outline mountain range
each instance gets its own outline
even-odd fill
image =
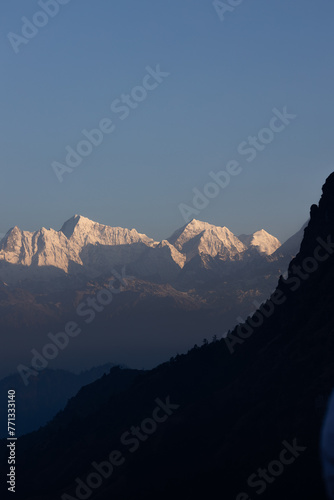
[[[177,355],[153,369],[137,375],[129,387],[105,399],[104,395],[112,377],[107,375],[87,388],[44,428],[19,440],[19,467],[22,485],[16,498],[27,500],[46,500],[82,498],[133,500],[202,498],[250,500],[260,495],[265,500],[297,499],[322,500],[326,498],[319,455],[319,438],[327,400],[333,386],[334,374],[333,356],[334,292],[334,173],[325,182],[320,203],[311,207],[309,222],[304,230],[300,249],[290,263],[285,277],[281,276],[275,289],[257,310],[224,336],[191,348],[186,354]],[[95,403],[91,409],[92,393]]]
[[[116,273],[130,277],[122,291],[109,306],[96,316],[93,323],[84,325],[85,334],[75,341],[83,353],[78,359],[75,355],[76,347],[70,345],[64,354],[51,364],[52,368],[83,370],[86,366],[100,365],[110,361],[140,369],[151,367],[178,352],[184,352],[189,344],[202,342],[204,327],[208,336],[219,335],[233,327],[238,318],[248,316],[273,290],[280,275],[286,271],[289,261],[298,251],[303,231],[298,232],[289,244],[281,244],[277,239],[262,229],[250,235],[236,236],[228,229],[194,219],[173,233],[168,239],[158,242],[132,229],[105,226],[77,214],[66,222],[59,231],[43,228],[36,232],[22,231],[17,227],[11,228],[0,242],[0,329],[6,332],[7,356],[0,370],[0,377],[14,372],[18,364],[29,366],[32,348],[41,349],[49,332],[61,331],[68,321],[78,320],[77,309],[82,303],[106,288]]]
[[[242,235],[238,238],[227,227],[220,227],[194,219],[176,232],[169,239],[158,242],[132,229],[105,226],[79,215],[75,215],[63,224],[62,228],[58,231],[43,228],[35,232],[23,231],[16,227],[10,229],[0,242],[0,266],[1,278],[12,285],[26,279],[45,278],[51,274],[55,276],[68,275],[83,275],[92,278],[108,273],[116,266],[128,266],[137,277],[169,281],[181,274],[183,268],[193,260],[199,257],[201,261],[218,258],[221,263],[249,260],[252,255],[271,256],[281,245],[279,240],[262,229],[250,235]]]

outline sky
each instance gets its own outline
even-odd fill
[[[60,229],[64,221],[77,213],[107,225],[134,228],[158,240],[169,237],[173,231],[185,224],[185,205],[188,217],[227,227],[237,235],[265,229],[283,242],[300,228],[308,218],[310,205],[318,202],[325,179],[334,170],[333,139],[333,79],[334,3],[330,0],[244,0],[236,7],[223,8],[218,12],[210,0],[121,0],[110,2],[103,0],[61,0],[55,7],[55,1],[2,0],[0,8],[1,30],[0,57],[2,72],[0,83],[0,161],[1,165],[0,234],[16,225],[25,230],[36,230],[42,227]],[[95,129],[103,123],[104,132],[94,136],[96,145],[81,143],[87,139],[81,131]],[[67,147],[75,151],[80,143],[86,156],[76,156],[75,167],[66,162]],[[225,183],[208,186],[213,180],[209,173],[223,172]],[[252,136],[256,141],[255,154],[245,153],[247,143]],[[273,117],[285,110],[290,118],[273,122]],[[59,174],[60,163],[68,170]],[[212,196],[203,198],[205,188]],[[53,166],[57,164],[59,180]]]

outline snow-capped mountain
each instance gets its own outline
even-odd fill
[[[177,231],[169,238],[169,242],[175,246],[175,248],[185,255],[188,262],[197,255],[202,254],[215,257],[219,254],[222,259],[227,260],[233,260],[235,256],[243,253],[246,249],[245,245],[226,227],[220,227],[194,219]]]
[[[274,253],[281,245],[280,241],[275,237],[271,235],[263,229],[260,230],[249,235],[241,234],[243,235],[238,236],[239,240],[250,250],[253,249],[257,250],[260,254],[270,255]]]
[[[174,233],[169,239],[158,242],[144,234],[139,233],[134,229],[129,230],[119,227],[112,227],[100,224],[80,215],[75,215],[63,224],[62,228],[58,231],[43,228],[35,232],[23,231],[17,227],[11,228],[0,243],[0,277],[3,281],[12,282],[28,278],[41,278],[48,279],[51,273],[70,275],[84,274],[90,278],[109,273],[116,266],[128,266],[133,274],[139,277],[168,281],[175,278],[190,261],[195,263],[211,262],[214,258],[220,262],[235,262],[249,259],[249,249],[256,250],[257,255],[269,256],[280,246],[280,242],[273,236],[262,230],[248,236],[237,237],[226,227],[220,227],[194,219]]]
[[[81,248],[90,244],[97,244],[113,246],[131,244],[141,242],[149,246],[154,244],[154,240],[143,234],[138,233],[135,229],[126,229],[119,227],[112,227],[100,224],[80,215],[76,215],[67,221],[66,221],[59,232],[63,233],[71,243]]]
[[[126,229],[118,227],[110,227],[92,221],[80,215],[76,215],[64,223],[60,231],[43,228],[36,232],[22,231],[17,227],[11,228],[0,243],[0,262],[22,266],[25,272],[27,267],[32,271],[38,268],[48,267],[62,271],[67,274],[74,274],[82,272],[92,276],[111,270],[112,266],[119,265],[125,265],[139,258],[146,248],[158,244],[152,239],[143,234],[138,233],[135,229]]]

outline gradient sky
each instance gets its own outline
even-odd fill
[[[178,207],[180,203],[191,203],[193,187],[201,190],[209,180],[209,172],[223,170],[229,160],[239,159],[244,170],[195,218],[228,227],[236,234],[247,233],[263,228],[283,241],[299,229],[308,217],[310,204],[318,202],[324,180],[334,169],[333,150],[334,80],[333,75],[334,5],[332,0],[246,0],[221,22],[210,1],[198,0],[117,0],[73,0],[61,6],[58,14],[15,54],[7,36],[8,32],[21,34],[23,15],[30,20],[39,8],[37,1],[3,0],[0,7],[1,38],[0,51],[2,71],[0,86],[1,125],[0,134],[1,187],[0,204],[0,234],[15,225],[28,231],[43,227],[59,229],[64,221],[77,212],[104,224],[134,228],[157,239],[166,238],[184,222]],[[116,130],[60,184],[51,167],[53,160],[64,162],[66,145],[75,147],[82,138],[81,130],[94,128],[105,117],[113,118]],[[282,110],[284,106],[298,117],[250,163],[236,151],[239,144],[268,124],[274,107]],[[110,111],[111,102],[141,83],[148,65],[154,67],[158,64],[171,75],[122,121]]]

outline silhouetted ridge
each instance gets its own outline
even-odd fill
[[[334,233],[334,171],[327,179],[325,183],[322,187],[322,195],[318,205],[315,204],[311,206],[310,213],[310,220],[304,232],[304,237],[302,241],[300,251],[294,260],[293,259],[289,267],[290,272],[293,265],[300,264],[302,260],[308,257],[312,257],[316,248],[319,244],[318,238],[320,237],[326,241],[328,237],[333,237]]]

